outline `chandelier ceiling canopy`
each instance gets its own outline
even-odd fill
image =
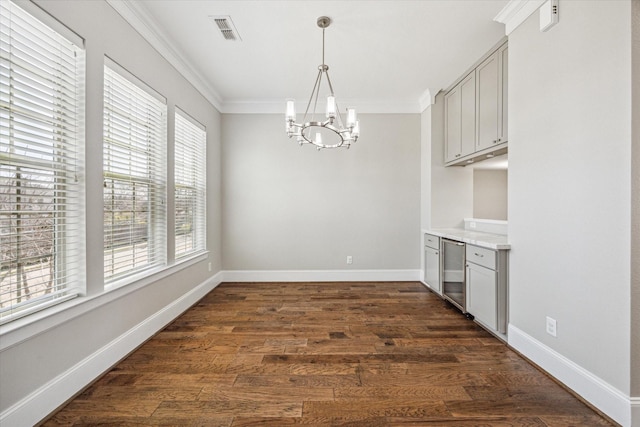
[[[355,108],[347,107],[345,113],[347,123],[343,123],[342,116],[339,109],[329,75],[329,68],[324,62],[325,42],[325,30],[331,23],[331,18],[322,16],[317,19],[317,26],[322,29],[322,64],[318,66],[318,74],[301,123],[296,122],[295,99],[287,99],[286,106],[286,133],[291,138],[295,137],[299,145],[310,144],[316,146],[318,150],[325,148],[349,148],[352,143],[356,142],[359,136],[359,123],[356,116]],[[324,78],[328,87],[328,93],[324,118],[316,118],[316,110],[319,94]]]

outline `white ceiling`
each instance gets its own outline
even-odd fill
[[[333,1],[308,0],[108,0],[111,4],[213,103],[223,112],[283,112],[285,98],[295,98],[302,106],[308,99],[321,61],[322,31],[316,24],[317,17],[327,15],[334,21],[326,31],[326,59],[339,106],[353,105],[361,112],[419,112],[438,91],[447,87],[504,36],[504,25],[492,20],[509,1],[505,0],[341,0]],[[210,17],[216,15],[230,15],[243,41],[225,41]]]

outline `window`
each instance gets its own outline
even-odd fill
[[[0,6],[0,324],[77,296],[84,290],[84,197],[82,181],[83,155],[83,112],[81,106],[84,87],[84,60],[83,41],[32,4],[25,5],[29,12],[10,1],[1,1]]]
[[[184,113],[176,108],[175,124],[175,257],[178,258],[205,250],[206,243],[206,132],[203,126],[194,121]]]
[[[104,271],[106,284],[129,278],[134,274],[166,264],[166,209],[165,205],[166,179],[165,153],[166,149],[166,100],[132,75],[107,58],[104,70],[105,77],[104,88],[103,172],[104,176]]]

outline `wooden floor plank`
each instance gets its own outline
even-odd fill
[[[308,401],[304,403],[303,415],[311,418],[324,416],[329,417],[335,414],[342,416],[350,415],[354,414],[359,415],[365,414],[369,417],[375,418],[386,417],[406,417],[415,418],[419,417],[426,420],[437,417],[440,418],[451,414],[443,401],[432,401],[416,398],[410,399],[404,398],[399,400],[387,398],[370,400],[356,400],[326,401],[322,402]]]
[[[288,401],[274,401],[270,399],[266,401],[260,401],[244,398],[232,399],[234,400],[221,399],[210,401],[162,401],[151,417],[154,419],[161,419],[168,417],[187,421],[196,417],[205,417],[203,418],[226,416],[230,415],[237,416],[251,416],[259,413],[264,418],[279,417],[300,417],[302,414],[302,400]]]
[[[365,282],[361,283],[224,283],[213,291],[44,422],[45,426],[133,425],[214,426],[425,426],[609,426],[613,425],[503,344],[417,282]]]
[[[470,396],[462,386],[398,386],[394,387],[390,386],[370,387],[361,386],[357,387],[342,387],[335,390],[335,401],[376,401],[382,399],[393,399],[398,401],[419,399],[424,401],[471,400]]]
[[[297,387],[289,385],[275,388],[270,386],[240,385],[236,384],[232,387],[210,386],[203,387],[197,399],[206,401],[225,400],[251,400],[263,402],[274,402],[279,403],[295,397],[295,399],[303,401],[330,401],[334,400],[334,391],[333,387]]]

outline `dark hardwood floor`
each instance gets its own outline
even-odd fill
[[[596,426],[613,425],[500,342],[418,283],[223,283],[46,421],[45,426],[71,425],[284,426],[292,424],[350,426]]]

